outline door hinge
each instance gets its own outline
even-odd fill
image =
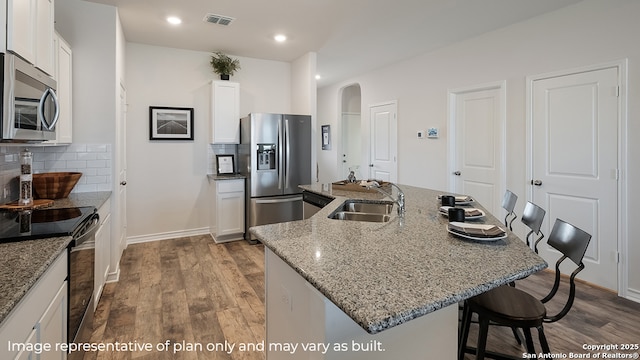
[[[616,252],[616,262],[619,263],[620,263],[620,252]]]
[[[615,169],[614,172],[615,180],[618,181],[619,181],[620,177],[620,171],[619,169]]]
[[[616,97],[619,97],[620,95],[620,86],[616,86],[615,93],[616,93]]]

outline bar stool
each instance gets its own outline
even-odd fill
[[[544,234],[539,230],[543,222],[546,211],[540,207],[528,201],[525,206],[521,220],[524,224],[530,228],[530,230],[526,236],[526,243],[530,248],[530,236],[534,235],[538,236],[534,244],[534,251],[538,254],[537,244],[544,238]]]
[[[522,357],[510,357],[506,355],[486,351],[486,345],[489,323],[523,329],[526,341],[527,353],[536,355],[530,329],[536,327],[543,353],[550,354],[550,349],[543,330],[543,324],[559,321],[570,311],[575,298],[575,277],[585,267],[582,260],[591,238],[590,234],[558,218],[554,225],[548,240],[549,245],[562,253],[562,257],[556,263],[554,284],[548,295],[540,300],[520,289],[508,286],[501,286],[488,291],[467,300],[464,306],[458,356],[458,360],[463,360],[465,352],[474,353],[473,349],[466,347],[473,312],[478,314],[479,332],[476,352],[476,359],[483,359],[487,356],[496,359],[521,359]],[[569,296],[563,308],[555,315],[549,317],[544,304],[551,300],[559,290],[561,276],[560,264],[568,258],[578,266],[572,273],[569,280]]]
[[[514,208],[518,198],[515,194],[508,190],[506,190],[503,199],[502,206],[507,212],[507,214],[504,221],[505,225],[509,227],[509,230],[513,231],[512,228],[512,223],[517,217],[514,211]],[[508,219],[511,216],[513,216],[509,222]]]

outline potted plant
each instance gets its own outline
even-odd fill
[[[210,63],[212,67],[214,72],[220,75],[220,80],[229,80],[229,77],[235,73],[235,71],[240,69],[240,64],[238,59],[233,59],[225,54],[219,51],[212,54]]]

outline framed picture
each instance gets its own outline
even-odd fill
[[[231,174],[235,174],[234,155],[216,155],[216,162],[217,174],[220,175]]]
[[[149,111],[150,130],[149,137],[150,140],[194,140],[194,135],[193,131],[194,125],[194,108],[160,107],[150,106]]]
[[[321,126],[322,144],[322,150],[329,150],[331,149],[330,134],[330,125],[323,125]]]

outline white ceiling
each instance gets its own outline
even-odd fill
[[[317,69],[322,78],[318,83],[319,87],[423,53],[575,3],[581,0],[86,0],[118,7],[126,39],[130,42],[201,51],[222,51],[231,55],[290,62],[309,52],[317,52]],[[235,18],[229,26],[213,25],[202,20],[208,12]],[[176,26],[168,25],[166,18],[173,15],[182,18],[183,24]],[[278,33],[285,34],[289,39],[284,43],[276,43],[272,37]]]

